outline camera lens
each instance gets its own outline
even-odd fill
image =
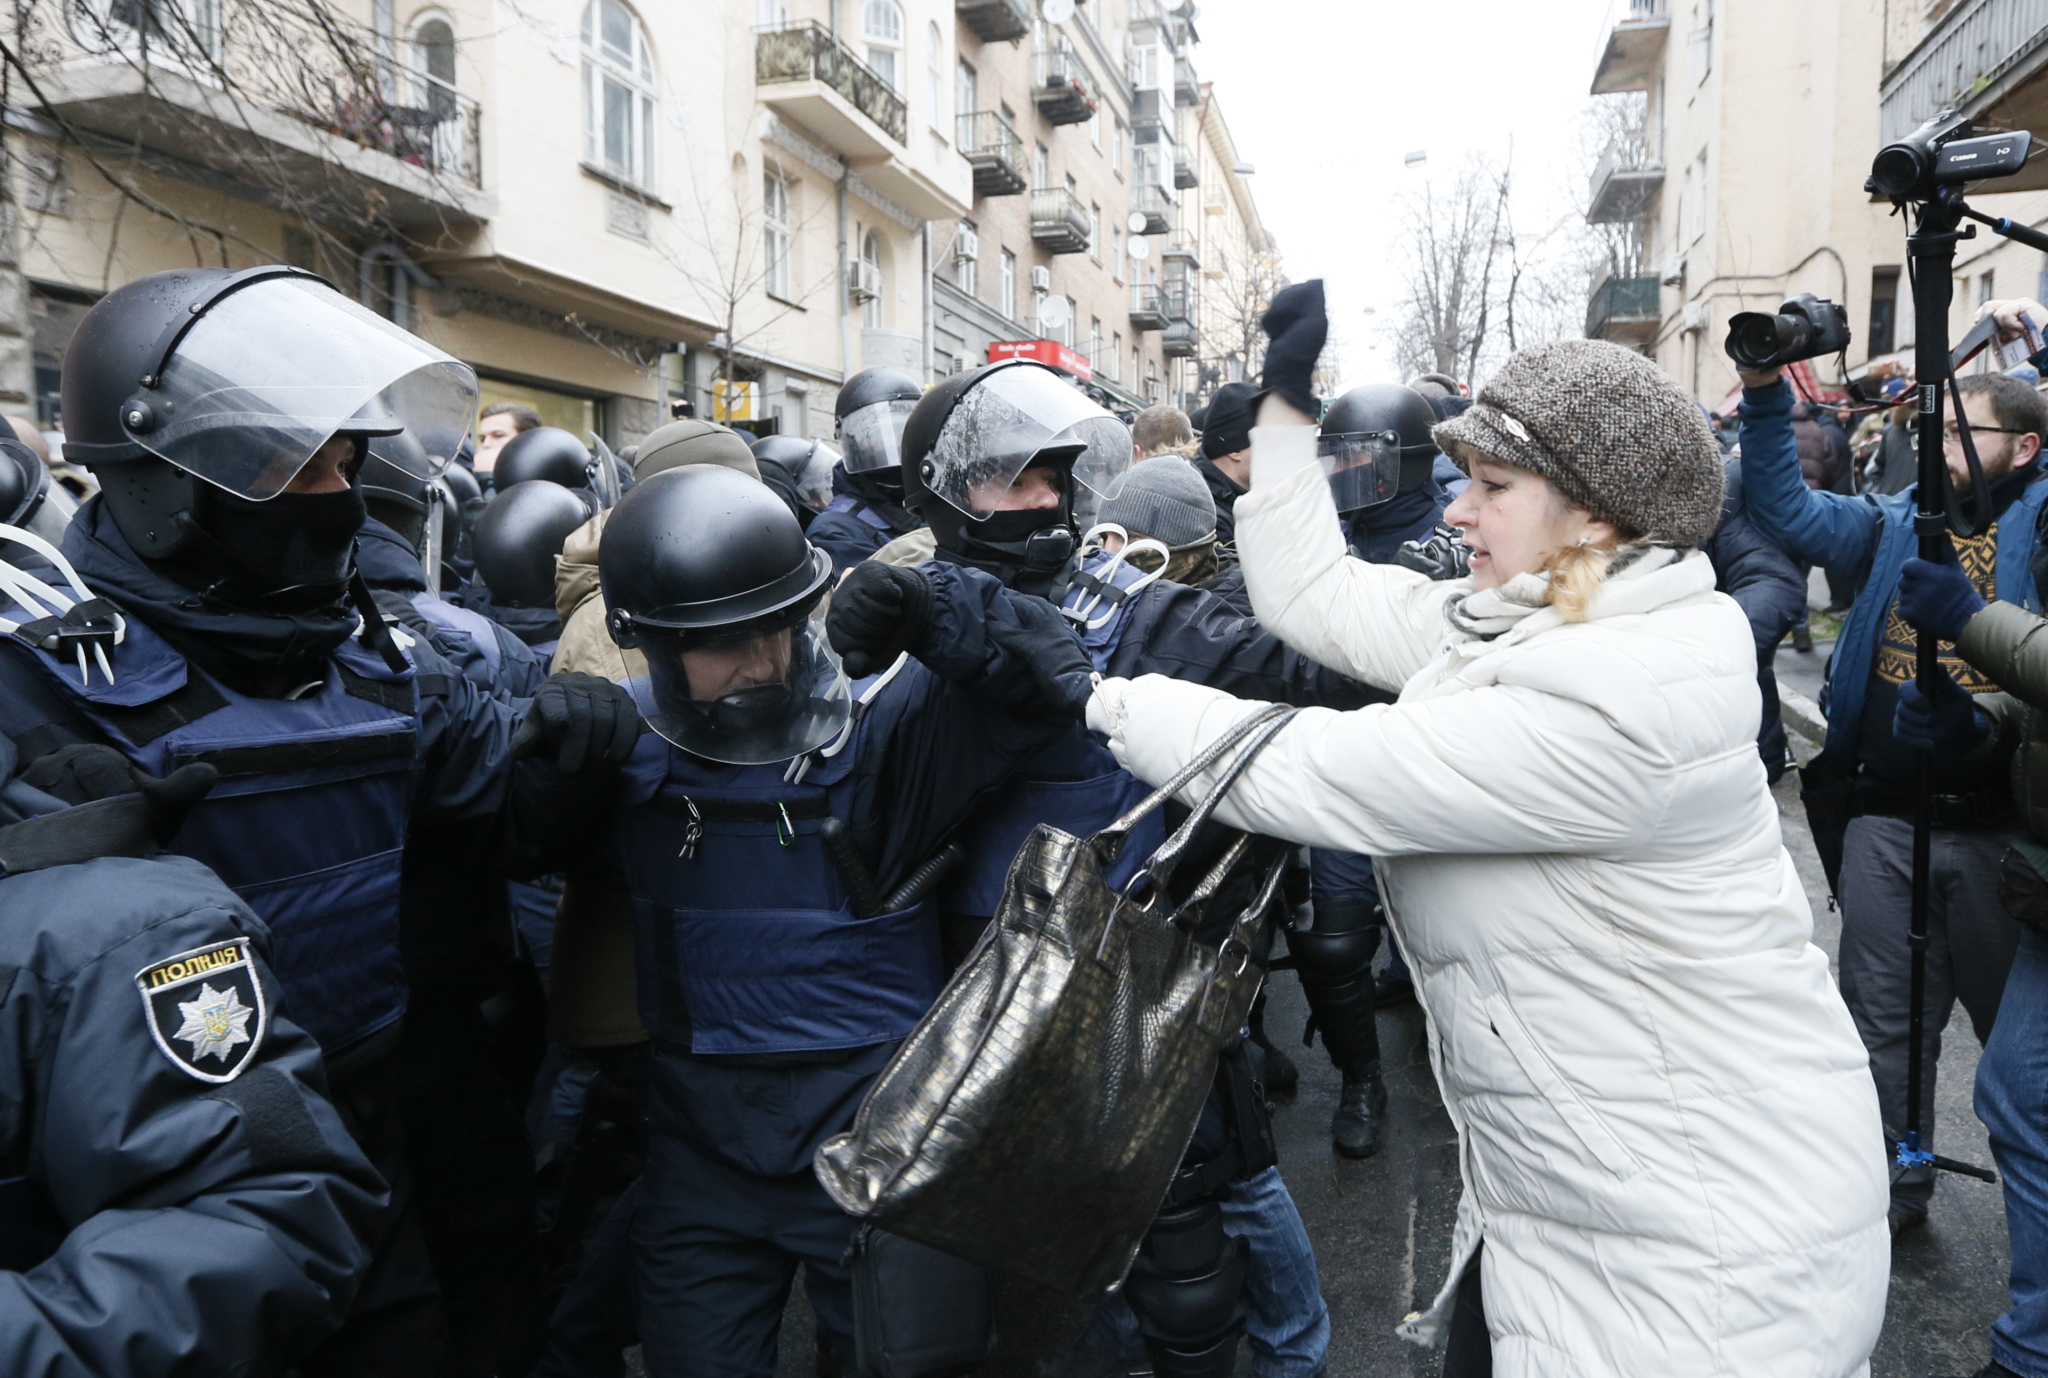
[[[1889,197],[1906,195],[1917,185],[1923,175],[1925,160],[1920,151],[1909,144],[1902,143],[1891,145],[1882,150],[1874,161],[1870,180],[1878,194]]]
[[[1767,367],[1785,356],[1789,345],[1794,343],[1795,332],[1803,333],[1804,321],[1791,316],[1762,313],[1745,313],[1745,317],[1733,325],[1728,342],[1728,351],[1743,368],[1758,369]]]

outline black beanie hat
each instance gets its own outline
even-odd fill
[[[1260,391],[1248,382],[1227,383],[1218,390],[1208,407],[1203,428],[1202,449],[1205,456],[1212,459],[1246,449],[1250,443],[1250,431],[1254,423],[1252,405]]]

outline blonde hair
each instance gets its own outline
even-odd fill
[[[1615,534],[1603,541],[1559,548],[1547,559],[1543,568],[1549,580],[1546,602],[1557,608],[1566,623],[1577,623],[1587,620],[1593,599],[1623,544],[1639,543],[1642,538],[1616,525]],[[1550,495],[1554,513],[1561,516],[1576,506],[1553,484]]]

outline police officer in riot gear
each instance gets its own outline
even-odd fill
[[[546,480],[528,480],[501,487],[479,515],[472,541],[477,577],[463,590],[462,605],[510,629],[543,661],[551,657],[563,626],[554,604],[556,559],[568,537],[594,515],[598,508],[591,490],[567,488]],[[523,434],[508,445],[508,450],[525,438]]]
[[[1088,665],[1055,610],[967,569],[902,570],[864,562],[836,589],[831,559],[764,485],[720,467],[695,464],[642,479],[610,515],[598,557],[609,631],[619,644],[644,654],[649,672],[630,686],[650,727],[605,809],[560,810],[535,797],[517,819],[535,867],[602,868],[631,900],[642,1020],[653,1041],[642,1084],[650,1147],[630,1219],[643,1354],[652,1375],[772,1375],[780,1307],[800,1263],[824,1345],[848,1365],[854,1326],[846,1257],[853,1229],[810,1172],[816,1145],[847,1126],[864,1093],[944,981],[931,897],[906,883],[938,849],[962,812],[1070,723],[1088,684]],[[834,642],[854,648],[844,671]]]
[[[1356,556],[1372,563],[1393,563],[1400,544],[1429,538],[1447,502],[1431,476],[1438,452],[1430,433],[1438,418],[1426,398],[1402,384],[1377,383],[1353,388],[1328,405],[1319,429],[1318,451]]]
[[[503,492],[521,482],[544,481],[568,488],[587,488],[591,486],[593,470],[597,461],[586,446],[571,432],[558,427],[540,426],[517,434],[503,447],[490,474],[495,492]]]
[[[895,538],[915,530],[923,523],[906,508],[899,466],[904,425],[923,391],[908,374],[889,368],[871,368],[853,375],[842,388],[836,402],[837,438],[842,458],[832,483],[833,497],[806,531],[815,544],[829,553],[840,572],[867,557]]]
[[[809,535],[809,528],[834,499],[833,486],[840,456],[823,441],[794,436],[773,435],[756,439],[751,446],[763,482],[784,499]]]
[[[103,488],[74,518],[61,548],[89,595],[48,604],[16,582],[6,616],[17,630],[0,640],[0,728],[28,763],[83,743],[106,744],[149,775],[191,760],[216,764],[224,781],[192,809],[170,846],[211,866],[271,928],[273,971],[293,1014],[325,1053],[337,1110],[395,1191],[349,1324],[300,1367],[308,1374],[437,1370],[445,1344],[434,1285],[413,1226],[388,1080],[407,995],[399,946],[400,866],[409,823],[490,823],[518,784],[570,794],[628,753],[638,728],[629,703],[611,685],[569,677],[544,682],[528,710],[482,695],[425,643],[388,627],[353,560],[365,512],[359,469],[372,442],[404,434],[416,444],[384,451],[401,468],[445,465],[470,425],[476,398],[472,371],[296,269],[268,267],[237,271],[198,269],[146,276],[108,295],[78,325],[62,378],[71,456],[93,469]],[[549,758],[515,764],[515,755],[536,745]]]
[[[279,1007],[266,927],[216,877],[191,859],[158,854],[186,811],[218,777],[214,766],[194,762],[164,781],[140,775],[107,746],[76,747],[61,761],[45,756],[36,786],[16,773],[15,743],[0,736],[0,1063],[0,1371],[12,1374],[101,1373],[146,1378],[191,1372],[282,1375],[339,1326],[356,1293],[388,1192],[325,1099],[319,1047]]]

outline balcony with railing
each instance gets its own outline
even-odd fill
[[[1043,118],[1053,125],[1078,124],[1091,119],[1099,106],[1093,91],[1093,80],[1078,53],[1068,40],[1061,36],[1052,46],[1038,50],[1035,63],[1033,98]]]
[[[2048,129],[2048,0],[1962,0],[1937,22],[1883,80],[1880,90],[1880,145],[1898,139],[1941,110],[1951,107],[1986,129]],[[2001,192],[2048,188],[2048,160],[2036,160],[2019,174],[1986,185]]]
[[[1171,238],[1162,251],[1162,262],[1170,272],[1182,275],[1190,275],[1200,270],[1201,264],[1197,244],[1192,233],[1184,230]]]
[[[876,158],[902,154],[907,134],[907,108],[904,99],[823,25],[809,19],[763,28],[756,37],[756,82],[760,100],[821,138],[836,152],[851,159]]]
[[[1085,252],[1090,246],[1091,223],[1087,209],[1075,194],[1063,188],[1038,188],[1031,192],[1031,236],[1038,245],[1053,254]]]
[[[1670,25],[1669,0],[1618,0],[1610,12],[1610,23],[1604,26],[1605,37],[1590,90],[1595,95],[1650,90],[1661,68]]]
[[[1174,61],[1174,91],[1176,103],[1183,106],[1193,106],[1200,102],[1201,90],[1192,61],[1186,57],[1176,57]]]
[[[494,202],[481,189],[481,105],[446,78],[384,55],[373,32],[327,13],[315,20],[295,7],[253,0],[226,0],[174,25],[128,25],[112,17],[98,27],[89,53],[55,49],[48,69],[37,74],[40,97],[65,123],[289,196],[302,213],[360,218],[366,203],[378,205],[380,218],[396,225],[486,219]]]
[[[1032,29],[1032,12],[1024,0],[956,0],[956,17],[984,42],[1008,41],[1026,36]]]
[[[1152,183],[1141,183],[1133,187],[1130,200],[1131,212],[1145,216],[1145,223],[1140,233],[1147,236],[1165,234],[1170,231],[1173,201],[1164,188]]]
[[[1630,344],[1643,344],[1655,339],[1661,319],[1659,278],[1655,276],[1617,277],[1611,275],[1602,279],[1591,293],[1586,321],[1586,337]]]
[[[1166,92],[1148,88],[1135,91],[1131,105],[1130,117],[1133,139],[1139,144],[1152,144],[1172,134],[1174,109]]]
[[[1174,187],[1178,190],[1188,190],[1199,186],[1199,172],[1194,159],[1185,153],[1176,153],[1174,165]]]
[[[959,116],[957,122],[957,146],[972,168],[974,191],[978,197],[995,197],[1021,194],[1029,185],[1028,164],[1021,137],[999,112],[983,111]]]
[[[1178,318],[1172,319],[1161,336],[1161,351],[1164,356],[1170,358],[1196,358],[1199,353],[1199,337],[1195,324],[1184,314]]]
[[[1586,220],[1593,224],[1626,223],[1641,220],[1660,190],[1664,179],[1664,168],[1638,140],[1616,139],[1608,144],[1589,182],[1589,200]]]
[[[1135,330],[1143,332],[1164,330],[1169,322],[1164,289],[1157,284],[1135,283],[1131,289],[1130,321]]]

